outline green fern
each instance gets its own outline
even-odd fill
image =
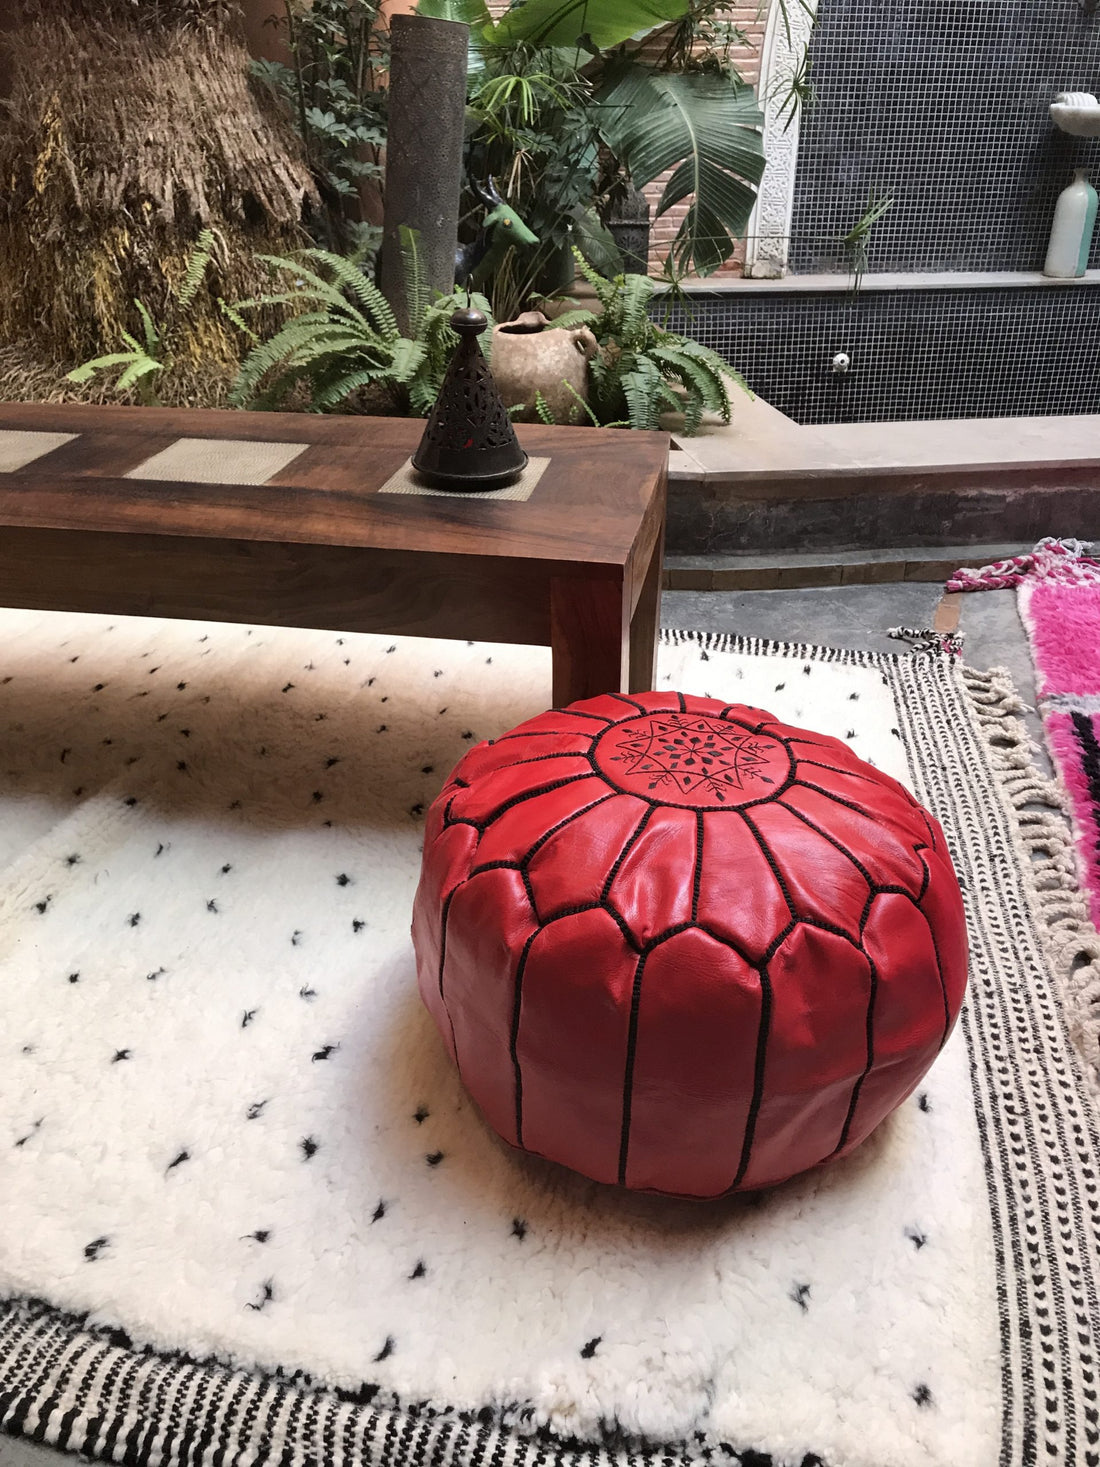
[[[91,359],[67,374],[66,380],[78,384],[88,383],[100,372],[114,372],[113,392],[124,397],[135,391],[143,405],[156,405],[158,401],[153,382],[155,376],[172,367],[171,341],[176,339],[180,322],[172,330],[158,324],[143,301],[135,298],[134,302],[141,325],[141,339],[123,328],[119,334],[128,351],[103,354]],[[201,231],[185,265],[183,278],[174,292],[181,312],[186,312],[193,303],[206,275],[220,237],[210,228]],[[232,311],[221,302],[222,308],[230,319],[235,320]]]
[[[185,309],[192,303],[203,281],[214,252],[216,235],[212,229],[204,228],[200,233],[195,246],[187,262],[183,279],[176,291],[178,302]]]
[[[536,388],[533,406],[539,421],[548,426],[555,426],[557,421],[554,414],[541,390]]]
[[[291,392],[305,392],[313,411],[345,410],[351,397],[365,387],[378,386],[389,392],[395,409],[428,415],[459,339],[449,325],[451,314],[466,301],[453,294],[431,300],[422,274],[416,232],[403,230],[402,241],[412,335],[403,337],[389,302],[353,261],[320,249],[306,249],[293,257],[261,256],[277,280],[273,292],[226,307],[227,316],[245,326],[246,313],[289,305],[298,309],[268,340],[254,336],[229,398],[233,404],[264,408],[282,406]],[[489,315],[488,302],[476,295],[472,302]]]
[[[682,414],[685,436],[698,432],[708,411],[728,423],[733,415],[729,389],[730,381],[749,391],[742,377],[723,358],[698,342],[658,327],[649,316],[649,305],[656,286],[649,277],[635,274],[604,278],[574,249],[579,270],[592,287],[604,310],[598,315],[576,311],[558,319],[554,325],[586,324],[596,336],[600,350],[590,365],[590,415],[604,425],[628,425],[639,430],[659,429],[664,413]]]
[[[402,224],[399,228],[399,245],[405,286],[406,306],[411,331],[414,337],[420,334],[431,305],[430,291],[421,266],[419,242],[419,231]]]

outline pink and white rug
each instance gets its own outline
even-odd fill
[[[1044,539],[1029,553],[976,570],[959,570],[947,585],[948,591],[1018,588],[1018,608],[1028,635],[1036,674],[1039,704],[1050,752],[1067,793],[1079,857],[1081,886],[1086,895],[1093,927],[1100,927],[1100,558],[1091,544],[1075,540]]]

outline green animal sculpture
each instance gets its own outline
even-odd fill
[[[512,207],[500,196],[493,179],[484,184],[474,182],[471,189],[487,209],[475,239],[458,247],[455,264],[455,281],[460,288],[470,284],[479,291],[494,277],[510,249],[523,250],[535,248],[540,239],[530,230]]]

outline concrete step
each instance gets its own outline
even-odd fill
[[[833,551],[861,552],[873,559],[885,547],[903,549],[1013,542],[1032,544],[1047,533],[1092,538],[1100,534],[1100,416],[820,425],[800,426],[763,401],[738,398],[731,425],[707,423],[699,437],[674,436],[669,463],[669,553],[735,555],[815,551],[830,559]]]
[[[959,567],[978,567],[1029,551],[1034,542],[887,548],[873,552],[849,551],[728,555],[668,554],[665,559],[664,588],[676,591],[727,591],[784,589],[907,582],[942,583]]]

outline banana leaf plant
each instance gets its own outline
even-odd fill
[[[559,260],[570,264],[569,249],[575,243],[605,275],[618,270],[613,243],[597,215],[610,177],[625,174],[638,188],[669,174],[655,213],[659,216],[686,199],[691,202],[670,250],[676,274],[710,275],[729,257],[748,224],[765,162],[761,138],[763,118],[753,91],[731,67],[670,70],[646,58],[661,54],[661,47],[642,43],[709,7],[697,0],[529,0],[514,4],[495,22],[484,0],[420,0],[419,14],[467,23],[471,31],[469,169],[493,170],[500,186]],[[494,106],[505,93],[499,82],[513,74],[525,85],[508,91],[509,107]],[[545,291],[547,279],[522,282]],[[511,294],[523,294],[518,280]],[[498,317],[509,309],[498,302]]]

